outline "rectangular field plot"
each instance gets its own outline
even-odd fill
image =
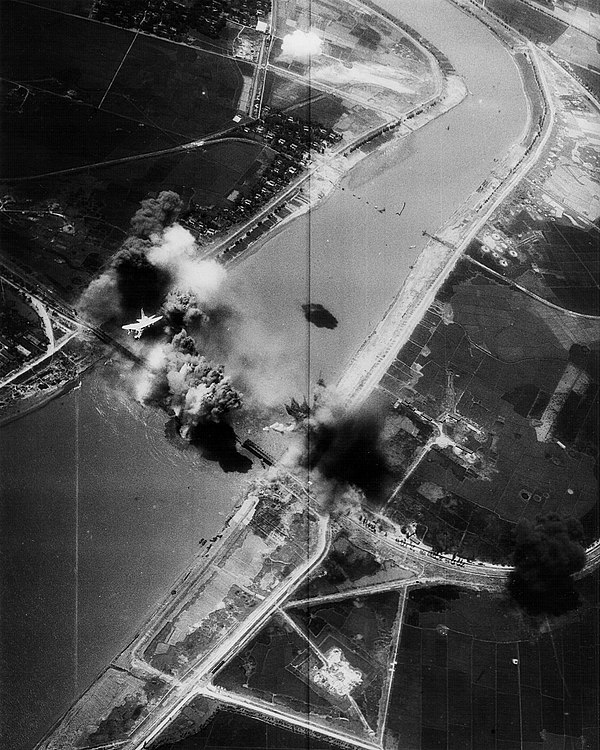
[[[437,586],[411,590],[406,604],[405,621],[412,623],[403,627],[393,691],[388,722],[390,730],[403,746],[425,750],[439,745],[452,750],[512,749],[545,750],[549,748],[578,748],[583,738],[592,748],[598,733],[598,640],[591,649],[581,644],[590,642],[583,634],[596,638],[598,622],[598,576],[596,572],[580,584],[582,603],[578,611],[560,624],[553,623],[551,632],[535,635],[520,628],[518,615],[505,608],[500,597],[489,597],[486,616],[477,606],[482,595],[472,591],[460,591],[458,596],[442,595],[446,587]],[[435,666],[436,638],[444,637],[447,647],[448,669]],[[414,738],[415,716],[420,716],[419,744],[409,744],[405,738]],[[420,685],[420,706],[417,712],[410,698]],[[461,633],[467,622],[477,638]],[[542,744],[542,734],[550,741]]]
[[[133,38],[132,32],[91,22],[87,20],[8,0],[2,4],[0,59],[4,78],[39,89],[66,95],[68,90],[75,90],[77,98],[87,103],[98,105]]]
[[[3,150],[0,171],[0,178],[19,178],[45,174],[49,172],[87,166],[108,160],[171,147],[175,144],[171,136],[153,127],[141,127],[139,123],[70,99],[41,91],[27,93],[26,89],[4,83],[0,96],[4,109],[2,117],[4,133],[10,134],[11,148]]]
[[[123,63],[103,105],[105,109],[190,138],[196,138],[231,126],[244,88],[244,76],[251,77],[253,69],[250,65],[167,42],[139,35]]]

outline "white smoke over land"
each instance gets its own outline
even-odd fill
[[[321,54],[322,50],[322,39],[313,31],[305,32],[297,28],[295,31],[284,36],[282,42],[282,51],[283,55],[297,59],[301,59],[305,60],[312,56],[317,56]]]
[[[175,289],[195,295],[197,300],[207,304],[215,303],[220,289],[225,280],[226,274],[225,268],[216,261],[199,258],[199,250],[194,237],[191,233],[179,224],[174,224],[164,229],[160,235],[153,237],[153,243],[147,254],[149,262],[154,266],[163,270],[169,275],[171,290]]]

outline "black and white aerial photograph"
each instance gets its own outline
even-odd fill
[[[600,750],[600,525],[598,471],[600,364],[600,0],[0,0],[0,747],[4,750]]]

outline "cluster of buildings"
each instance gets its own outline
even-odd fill
[[[184,0],[130,0],[125,5],[119,0],[95,0],[91,17],[102,22],[110,23],[125,28],[134,28],[175,41],[182,41],[192,30],[217,39],[222,33],[228,21],[253,28],[265,23],[270,11],[270,0]]]
[[[21,366],[26,360],[33,356],[38,356],[46,351],[47,340],[42,330],[32,321],[22,315],[14,304],[3,304],[0,308],[0,377],[4,377]]]
[[[339,133],[316,124],[307,124],[295,118],[279,113],[272,113],[255,123],[242,127],[239,134],[263,141],[270,145],[276,153],[273,161],[261,169],[252,185],[244,185],[231,191],[226,198],[225,205],[203,207],[191,206],[184,222],[196,232],[209,237],[238,223],[249,217],[265,204],[279,191],[297,177],[308,163],[313,150],[323,153],[327,147],[339,142],[342,137]]]

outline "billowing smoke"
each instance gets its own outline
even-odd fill
[[[172,191],[163,191],[155,198],[149,198],[141,201],[141,206],[135,214],[131,221],[132,234],[139,238],[148,239],[153,235],[161,232],[165,227],[174,223],[178,217],[183,204],[179,195]]]
[[[100,323],[115,319],[119,321],[129,319],[143,307],[148,312],[154,312],[165,302],[173,315],[172,324],[179,317],[179,328],[200,319],[203,305],[214,304],[226,275],[225,269],[214,260],[201,260],[199,250],[191,233],[178,224],[169,224],[176,218],[182,202],[175,192],[163,191],[158,197],[144,200],[131,222],[135,236],[129,237],[115,255],[109,268],[97,279],[92,282],[79,300],[78,307],[81,313]]]
[[[171,288],[193,293],[204,304],[215,304],[218,299],[218,294],[226,276],[225,268],[214,260],[200,259],[198,247],[192,234],[178,223],[166,228],[149,247],[147,253],[147,259],[152,266],[169,275]]]
[[[155,403],[165,408],[178,418],[181,436],[187,439],[193,437],[193,429],[204,423],[219,423],[230,411],[241,407],[241,394],[234,389],[229,378],[224,375],[223,367],[210,364],[198,351],[194,340],[183,328],[169,343],[156,344],[148,358],[148,369],[145,375],[138,383],[137,396],[144,403]]]
[[[579,599],[574,587],[572,576],[585,566],[585,551],[582,545],[583,539],[583,530],[579,521],[573,518],[563,518],[557,514],[551,513],[537,518],[535,524],[525,520],[520,521],[515,532],[514,571],[510,573],[508,586],[510,594],[523,610],[533,615],[558,615],[578,607]]]
[[[304,445],[299,461],[300,465],[309,470],[312,490],[326,510],[336,513],[344,512],[359,505],[363,496],[370,500],[378,500],[387,484],[388,467],[380,448],[379,441],[382,425],[376,414],[366,410],[353,413],[346,412],[330,393],[325,392],[307,420]]]
[[[207,324],[209,320],[208,316],[203,309],[203,306],[199,298],[193,292],[176,289],[168,293],[162,306],[161,312],[167,321],[174,334],[184,328],[188,329],[192,326],[198,325]]]
[[[135,237],[126,240],[119,252],[114,257],[112,267],[116,273],[119,302],[122,309],[129,315],[139,312],[140,308],[155,309],[161,302],[170,284],[169,276],[164,270],[150,262],[148,255],[151,246],[151,242]]]
[[[313,31],[305,32],[297,28],[295,31],[284,36],[282,42],[282,53],[287,56],[297,59],[306,59],[312,56],[320,55],[322,50],[322,39]]]

